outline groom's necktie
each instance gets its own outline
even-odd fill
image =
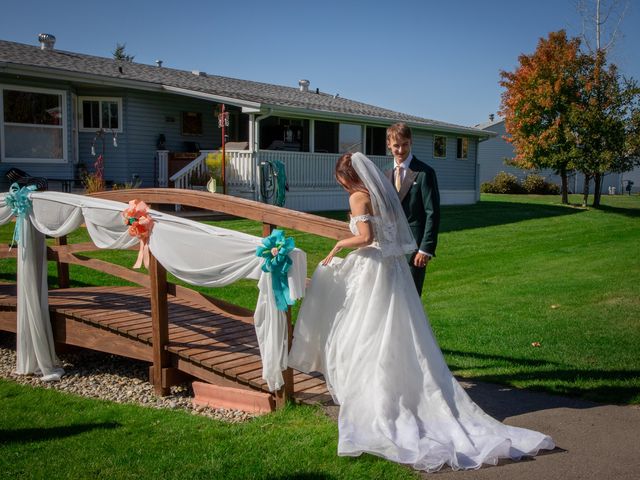
[[[395,179],[395,190],[399,192],[401,188],[402,180],[403,167],[401,166],[396,166]]]

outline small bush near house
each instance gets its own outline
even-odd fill
[[[491,182],[486,182],[481,185],[481,192],[484,193],[513,194],[523,193],[523,189],[515,175],[501,171],[496,176]]]
[[[483,193],[514,194],[543,194],[556,195],[560,193],[560,189],[557,185],[548,182],[541,176],[537,174],[530,174],[520,183],[516,176],[502,171],[498,173],[494,179],[490,182],[481,183],[480,190]]]
[[[112,186],[112,190],[118,190],[135,189],[139,188],[142,182],[139,178],[131,182],[124,182],[123,184],[119,184],[115,183]]]
[[[106,186],[103,178],[99,175],[95,173],[88,173],[83,176],[81,180],[85,189],[85,194],[89,194],[104,191]]]
[[[535,174],[529,174],[522,182],[522,187],[526,193],[531,194],[551,194],[553,195],[561,193],[559,187],[555,184],[547,182],[542,176]]]

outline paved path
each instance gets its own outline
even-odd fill
[[[424,478],[439,478],[443,480],[470,480],[480,479],[503,480],[640,480],[640,406],[626,406],[604,405],[582,400],[504,387],[497,385],[462,381],[468,393],[487,413],[508,424],[537,430],[549,434],[557,444],[556,450],[531,459],[518,462],[505,462],[493,467],[487,467],[474,471],[459,471],[443,470],[435,475],[424,474]]]
[[[493,384],[460,381],[469,394],[489,415],[510,425],[534,429],[550,435],[556,443],[557,450],[517,462],[505,461],[496,466],[487,466],[475,471],[453,471],[447,467],[434,474],[422,474],[423,479],[463,480],[640,480],[640,406],[626,406],[604,405],[582,400],[511,388]],[[328,413],[335,418],[337,414],[337,407],[328,407]]]

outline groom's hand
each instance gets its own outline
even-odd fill
[[[415,267],[421,268],[425,268],[430,260],[431,257],[425,253],[417,252],[414,258],[413,262]]]

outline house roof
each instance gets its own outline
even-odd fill
[[[498,117],[494,119],[495,120],[485,122],[478,124],[475,125],[475,128],[483,130],[486,130],[491,128],[499,124],[504,122],[503,118]]]
[[[124,86],[141,89],[167,91],[182,95],[199,97],[241,106],[255,112],[262,111],[286,112],[315,116],[328,115],[332,117],[356,119],[373,123],[387,124],[391,122],[404,121],[413,127],[483,137],[488,133],[477,128],[461,126],[410,115],[313,90],[305,92],[297,88],[174,69],[112,59],[53,49],[43,50],[36,46],[0,40],[0,72],[12,72],[42,76],[98,82],[102,84]]]

